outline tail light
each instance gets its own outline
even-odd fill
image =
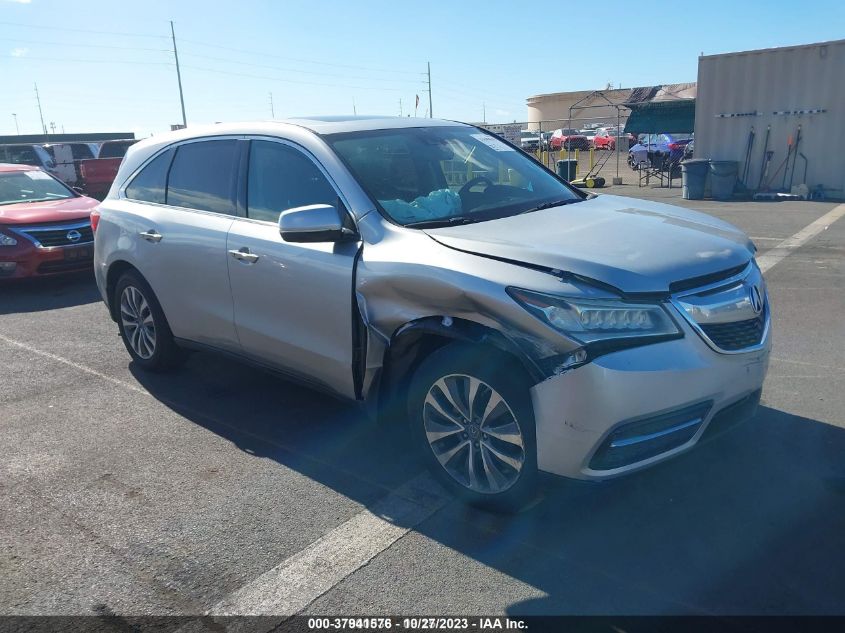
[[[678,150],[682,148],[682,145],[678,143],[674,142],[668,144],[668,148],[673,151]]]
[[[90,215],[90,221],[92,232],[96,232],[97,230],[100,218],[100,214],[99,207],[95,207],[92,211]]]

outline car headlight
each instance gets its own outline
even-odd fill
[[[14,246],[18,243],[16,239],[4,233],[0,232],[0,246]]]
[[[673,337],[682,333],[662,305],[654,304],[631,303],[618,300],[573,298],[554,296],[510,287],[507,292],[524,308],[553,328],[582,343],[587,344],[616,339],[647,339]]]

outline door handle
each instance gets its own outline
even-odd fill
[[[230,250],[228,251],[231,256],[237,260],[252,264],[256,262],[259,258],[259,255],[251,253],[248,247],[243,247],[237,250]]]
[[[148,242],[157,243],[161,241],[163,236],[153,229],[147,231],[138,233],[140,237]]]

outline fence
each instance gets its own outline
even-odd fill
[[[550,169],[556,170],[558,160],[576,160],[576,178],[601,175],[609,182],[622,183],[623,170],[627,170],[627,157],[629,146],[629,138],[623,132],[627,116],[576,116],[564,119],[545,120],[537,122],[483,123],[479,125],[517,146]]]

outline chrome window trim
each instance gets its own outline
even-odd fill
[[[31,233],[61,230],[70,230],[84,228],[91,228],[90,220],[83,220],[72,223],[51,225],[41,225],[6,227],[11,231],[24,238],[32,242],[36,247],[44,249],[63,248],[82,245],[93,244],[94,240],[84,242],[80,242],[59,246],[45,247],[33,236],[29,234]]]
[[[671,296],[669,301],[683,318],[711,349],[720,354],[729,355],[752,353],[766,348],[771,322],[768,292],[766,288],[763,298],[763,331],[759,343],[755,345],[736,350],[726,350],[720,347],[705,333],[703,329],[689,314],[680,303],[682,298],[692,295],[696,295],[721,288],[733,285],[746,279],[757,267],[753,257],[742,271],[731,277],[696,288],[682,291]]]

